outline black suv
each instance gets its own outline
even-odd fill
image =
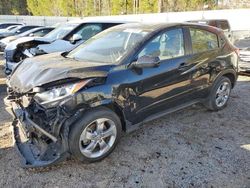
[[[196,103],[203,103],[208,109],[217,111],[223,109],[227,104],[231,90],[235,85],[237,78],[237,69],[238,57],[234,47],[230,43],[221,30],[209,26],[193,24],[136,24],[120,25],[104,31],[93,37],[69,53],[56,53],[44,55],[24,60],[15,70],[7,82],[9,96],[4,100],[14,115],[15,119],[13,123],[16,142],[17,147],[24,158],[24,167],[31,167],[45,166],[59,161],[71,155],[82,161],[93,162],[103,159],[112,151],[118,142],[123,132],[129,132],[143,123]]]

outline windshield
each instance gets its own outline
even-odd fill
[[[62,38],[65,36],[76,27],[80,24],[75,23],[73,24],[65,24],[58,27],[46,35],[44,37],[50,40],[54,40]]]
[[[148,30],[138,29],[127,29],[123,27],[121,28],[113,28],[105,31],[93,37],[83,44],[73,50],[69,53],[67,57],[72,58],[77,60],[102,63],[118,64],[124,55],[135,45],[139,42],[143,40],[143,39],[149,32]]]

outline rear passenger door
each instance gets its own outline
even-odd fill
[[[199,98],[203,97],[207,94],[205,90],[208,86],[209,85],[210,75],[213,67],[215,67],[218,63],[217,57],[220,49],[219,46],[219,42],[217,34],[214,33],[209,31],[191,27],[190,29],[189,27],[190,34],[190,38],[192,49],[192,60],[193,68],[190,73],[192,77],[191,81],[192,87],[192,92],[194,96]],[[203,91],[205,92],[200,92]]]

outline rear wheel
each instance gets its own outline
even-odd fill
[[[82,119],[80,120],[71,128],[69,136],[69,144],[70,150],[74,157],[75,157],[81,161],[86,162],[93,162],[101,160],[107,156],[112,152],[119,140],[121,136],[121,123],[119,117],[112,111],[108,109],[104,108],[95,109],[90,111],[86,113]]]
[[[216,81],[215,81],[214,85],[211,90],[208,100],[205,104],[207,108],[211,110],[216,111],[223,109],[225,106],[226,108],[227,102],[228,102],[232,87],[232,84],[229,78],[223,76]]]

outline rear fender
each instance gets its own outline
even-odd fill
[[[212,73],[210,82],[213,83],[219,78],[223,76],[225,76],[229,78],[232,83],[232,89],[235,86],[238,76],[237,72],[233,69],[227,69],[225,70],[224,70],[220,72],[217,74],[213,74]]]

